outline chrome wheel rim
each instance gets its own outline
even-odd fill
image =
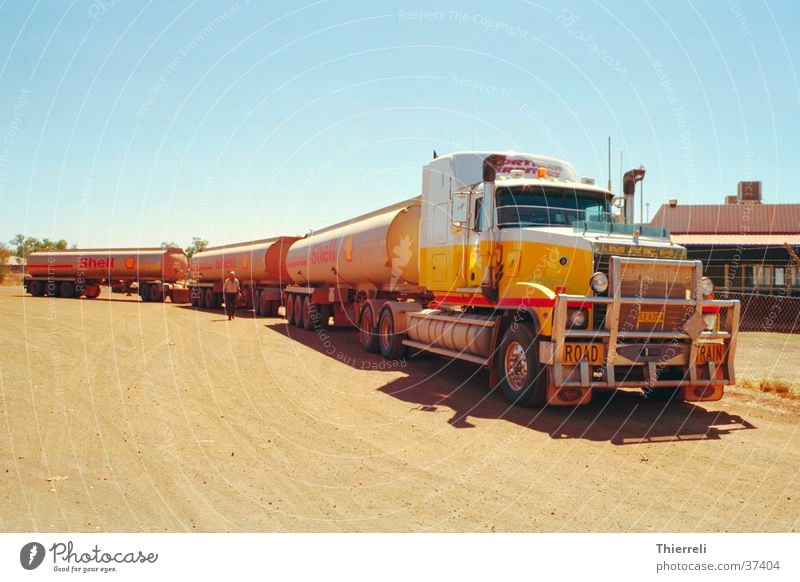
[[[366,309],[363,314],[362,319],[361,325],[359,330],[361,335],[362,343],[368,343],[371,338],[373,325],[372,322],[371,309]]]
[[[384,317],[380,323],[380,342],[383,348],[387,350],[389,349],[391,341],[392,327],[392,323],[389,317]]]
[[[526,386],[528,375],[528,366],[525,351],[522,345],[519,342],[513,341],[507,347],[504,360],[506,377],[509,385],[515,392],[523,390]]]

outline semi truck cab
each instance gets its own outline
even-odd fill
[[[427,327],[445,331],[441,323],[449,320],[463,341],[450,341],[450,356],[468,359],[476,355],[490,368],[492,385],[499,385],[510,402],[526,405],[589,403],[593,390],[637,387],[652,395],[696,401],[720,399],[723,386],[735,382],[733,364],[740,307],[737,301],[714,301],[711,281],[703,276],[699,261],[687,261],[685,249],[671,242],[667,231],[646,225],[620,224],[612,209],[613,194],[578,175],[569,163],[545,156],[507,152],[463,152],[437,158],[424,167],[420,232],[420,284],[434,295],[426,310],[408,314],[409,344],[420,349],[426,344],[441,352],[442,338]],[[491,335],[469,331],[474,326],[491,329]],[[487,335],[477,344],[467,338]]]

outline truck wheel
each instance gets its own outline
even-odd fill
[[[262,317],[269,315],[269,303],[264,297],[264,291],[256,291],[255,299],[253,299],[253,307],[255,310],[257,316]]]
[[[163,302],[164,298],[163,296],[163,292],[160,285],[156,284],[151,284],[149,292],[150,297],[150,301],[155,302]]]
[[[369,353],[378,353],[380,350],[379,338],[376,332],[375,320],[372,307],[368,302],[362,310],[359,322],[359,340],[364,350]]]
[[[204,305],[206,309],[215,309],[215,296],[212,288],[209,287],[204,289]]]
[[[266,298],[266,294],[264,294],[261,299],[262,309],[262,315],[265,317],[274,317],[273,308],[274,301],[271,301]]]
[[[54,281],[47,281],[45,285],[45,295],[49,297],[54,297],[58,296],[58,284]]]
[[[95,299],[101,294],[101,289],[100,285],[88,285],[84,287],[84,294],[87,299]]]
[[[190,299],[190,303],[191,307],[196,308],[197,306],[197,301],[196,292],[194,288],[190,287],[189,289]]]
[[[293,324],[294,311],[293,307],[294,305],[293,298],[294,297],[290,294],[286,296],[285,314],[285,318],[289,324]]]
[[[280,301],[276,300],[267,302],[268,309],[266,315],[270,317],[278,317],[278,309],[280,305]]]
[[[293,309],[294,317],[294,322],[295,326],[302,327],[303,325],[303,297],[299,294],[295,296]]]
[[[28,292],[33,296],[40,297],[44,295],[44,284],[40,281],[31,281],[28,285]]]
[[[74,297],[75,293],[75,286],[72,282],[66,281],[62,281],[59,286],[59,295],[66,298],[70,298]]]
[[[262,294],[260,290],[255,290],[253,294],[253,306],[254,316],[258,317],[262,316],[262,306],[261,302]]]
[[[319,329],[322,321],[322,314],[324,310],[324,306],[314,303],[308,295],[304,300],[304,316],[303,326],[306,331],[313,331]]]
[[[398,359],[403,357],[406,349],[402,342],[402,338],[399,334],[395,333],[395,325],[393,313],[390,309],[384,308],[381,313],[378,328],[378,334],[381,354],[387,359],[392,360]]]
[[[139,294],[143,302],[150,302],[150,285],[142,283],[139,287]]]
[[[533,331],[530,325],[522,324],[516,324],[506,332],[499,349],[499,362],[502,391],[508,403],[524,407],[537,406],[542,406],[546,403],[547,385],[547,379],[545,371],[539,368],[537,353]]]

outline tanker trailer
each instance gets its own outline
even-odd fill
[[[287,269],[294,284],[285,289],[286,316],[290,323],[310,330],[334,317],[334,325],[358,325],[359,316],[367,319],[361,329],[371,330],[379,303],[389,300],[401,302],[415,300],[410,306],[417,306],[426,302],[426,294],[418,284],[418,260],[420,216],[420,198],[416,197],[312,233],[292,245],[287,256]]]
[[[192,306],[200,308],[217,309],[223,305],[223,282],[229,272],[234,271],[241,284],[242,297],[239,305],[254,309],[256,316],[277,316],[282,297],[281,290],[289,281],[289,276],[286,270],[286,256],[290,245],[299,238],[283,236],[274,238],[207,248],[193,256],[190,262],[191,281],[189,285]]]
[[[185,279],[189,261],[181,248],[123,248],[118,249],[87,249],[33,252],[28,256],[27,269],[24,285],[27,292],[34,296],[84,297],[93,299],[100,295],[100,284],[123,284],[128,290],[133,283],[138,284],[139,293],[143,301],[163,301],[165,297],[172,297],[174,284]]]

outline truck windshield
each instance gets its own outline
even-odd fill
[[[553,187],[537,185],[521,187],[498,187],[496,192],[498,227],[551,226],[570,226],[579,221],[614,222],[610,209],[608,198],[600,192],[578,190],[573,188]]]

